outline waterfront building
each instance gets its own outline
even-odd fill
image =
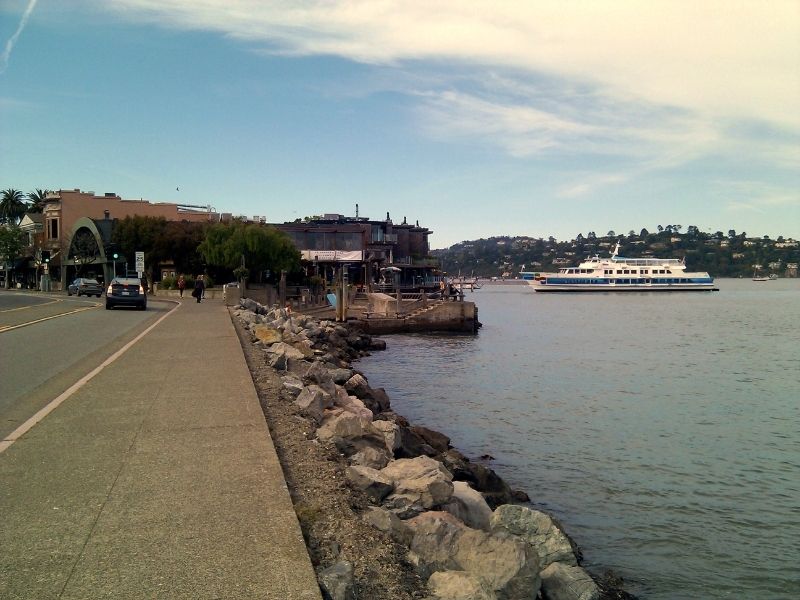
[[[304,267],[308,276],[317,276],[328,282],[332,281],[337,269],[344,269],[350,283],[369,290],[386,290],[430,288],[438,286],[438,261],[430,256],[429,237],[432,231],[419,225],[418,220],[413,226],[404,218],[402,223],[394,224],[388,212],[385,220],[378,221],[359,216],[349,217],[338,214],[330,214],[305,220],[272,225],[288,235],[300,252]]]
[[[93,259],[83,265],[86,270],[85,275],[109,282],[114,272],[114,259],[106,254],[106,249],[111,241],[113,221],[133,216],[161,217],[169,221],[212,222],[220,220],[221,216],[210,206],[203,206],[124,199],[113,192],[97,196],[94,192],[75,189],[52,192],[47,195],[42,215],[43,235],[40,250],[49,253],[50,260],[48,268],[52,279],[61,282],[61,289],[65,289],[68,281],[76,274],[76,258],[74,242],[80,235],[89,235],[96,241],[98,253]],[[134,257],[125,257],[132,263]],[[35,259],[35,250],[31,257]]]

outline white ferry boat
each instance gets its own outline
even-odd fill
[[[558,273],[547,273],[521,272],[521,277],[534,287],[535,292],[560,292],[685,291],[718,291],[707,272],[687,272],[684,261],[676,259],[644,258],[625,258],[618,256],[619,244],[618,242],[610,258],[602,258],[595,256],[575,267],[561,268]]]

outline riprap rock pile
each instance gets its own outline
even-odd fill
[[[601,597],[599,588],[579,564],[572,543],[548,515],[513,502],[528,500],[524,493],[513,491],[491,468],[472,462],[451,446],[448,436],[424,427],[414,426],[392,410],[385,390],[371,387],[364,376],[352,367],[352,361],[372,350],[384,349],[386,344],[347,326],[302,315],[289,316],[283,309],[269,308],[245,298],[233,312],[252,335],[253,343],[263,349],[264,359],[281,376],[283,397],[294,404],[315,429],[317,443],[333,447],[347,462],[346,475],[350,486],[366,495],[371,505],[362,515],[363,520],[408,548],[408,559],[427,581],[432,598],[443,600],[532,600],[540,593],[545,600],[595,600]],[[351,594],[347,578],[352,577],[353,567],[344,561],[320,572],[320,584],[331,599],[344,600]]]

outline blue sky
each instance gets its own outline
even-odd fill
[[[419,223],[432,229],[431,247],[445,247],[462,240],[501,235],[574,237],[577,233],[637,230],[671,224],[760,235],[800,237],[800,1],[648,2],[393,1],[137,0],[91,1],[3,0],[0,13],[0,187],[94,190],[133,198],[207,205],[235,214],[264,215],[274,223],[325,212],[364,216]]]

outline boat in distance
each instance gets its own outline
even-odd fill
[[[707,272],[687,272],[685,262],[679,259],[643,258],[626,258],[618,256],[620,246],[618,242],[610,258],[601,258],[596,255],[574,267],[561,268],[558,273],[532,272],[521,272],[520,276],[538,292],[668,292],[691,291],[718,291]]]

